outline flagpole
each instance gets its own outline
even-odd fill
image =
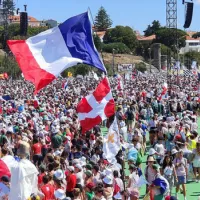
[[[94,31],[92,28],[92,30],[97,36],[97,31],[96,31],[94,19],[91,11],[90,7],[88,7],[88,14],[90,15],[92,22],[94,26]],[[104,59],[102,49],[101,50],[101,56],[104,64]]]
[[[125,166],[124,168],[125,163],[123,159],[122,161],[122,177],[124,189],[124,191],[126,191],[125,178]],[[119,121],[117,118],[118,129],[120,132],[120,128]],[[124,200],[126,200],[126,196],[124,194]],[[116,117],[116,116],[115,115],[115,117]],[[120,134],[120,133],[119,132],[119,134]],[[119,136],[120,138],[120,135]],[[124,139],[124,138],[123,137],[123,139]]]

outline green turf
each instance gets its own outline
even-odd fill
[[[198,197],[200,197],[200,183],[192,182],[188,183],[187,183],[186,187],[187,193],[187,200],[198,200]],[[140,197],[141,195],[140,199],[144,199],[143,198],[146,192],[145,186],[140,189]],[[143,156],[142,159],[143,159],[142,168],[144,172],[144,170],[145,164],[147,156]],[[179,193],[178,195],[178,199],[180,200],[184,200],[183,195]],[[200,135],[200,118],[198,118],[198,132]],[[103,135],[106,135],[107,131],[107,128],[102,128],[102,131]],[[127,166],[126,168],[126,172],[125,170],[126,175],[129,175],[129,172]],[[176,196],[175,195],[175,187],[172,193],[172,195]],[[148,139],[148,136],[147,137]]]

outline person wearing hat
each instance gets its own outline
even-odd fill
[[[113,196],[113,200],[122,200],[122,196],[120,192],[117,193],[117,194]]]
[[[57,189],[54,193],[54,195],[56,199],[57,200],[71,200],[71,198],[70,197],[66,197],[65,191],[62,189]]]
[[[74,167],[77,181],[77,185],[80,184],[83,188],[84,184],[83,171],[83,170],[82,166],[80,164],[76,164]]]
[[[187,164],[187,158],[186,160],[183,156],[183,150],[179,150],[179,152],[178,152],[176,157],[173,161],[173,165],[174,164],[177,176],[178,179],[176,183],[176,198],[177,196],[178,191],[179,193],[180,185],[182,185],[183,190],[184,200],[186,200],[186,178],[188,173]]]
[[[94,183],[90,182],[91,183],[87,183],[85,186],[85,190],[86,194],[85,192],[87,200],[92,200],[93,199],[95,195],[94,191],[93,191],[95,186]]]
[[[153,156],[149,156],[148,160],[147,161],[147,165],[144,171],[144,174],[146,179],[149,184],[153,184],[152,183],[156,174],[155,170],[153,169],[153,165],[155,162],[155,158],[154,160]],[[146,189],[148,192],[148,187]]]
[[[109,176],[107,176],[103,178],[104,188],[104,194],[106,198],[106,200],[112,200],[114,190],[113,187],[113,177]]]
[[[88,170],[85,172],[85,181],[84,179],[85,185],[92,182],[93,184],[93,176],[92,171]]]
[[[68,176],[66,177],[67,185],[66,192],[66,196],[73,198],[74,197],[73,195],[73,191],[75,187],[77,182],[76,175],[74,174],[74,170],[75,170],[73,166],[69,166],[68,169]]]

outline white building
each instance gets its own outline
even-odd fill
[[[200,38],[198,38],[196,39],[189,36],[187,36],[186,39],[186,46],[180,49],[180,54],[182,54],[193,51],[200,52]]]

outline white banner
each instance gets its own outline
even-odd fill
[[[118,70],[119,72],[128,71],[132,71],[134,67],[134,65],[132,64],[118,64]]]

